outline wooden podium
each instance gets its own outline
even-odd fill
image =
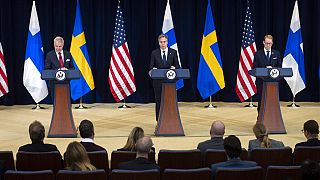
[[[184,132],[181,121],[177,102],[176,83],[177,79],[186,79],[190,78],[190,74],[189,69],[155,69],[151,71],[151,75],[152,79],[158,79],[163,80],[162,87],[161,102],[158,120],[157,128],[155,134],[157,136],[184,136]]]
[[[72,79],[80,79],[80,70],[44,70],[42,73],[41,78],[45,80],[49,80],[54,81],[54,103],[52,117],[48,134],[47,138],[58,138],[73,137],[77,137],[77,136],[71,109],[70,88],[69,81]]]
[[[279,100],[279,87],[278,85],[280,80],[284,77],[291,77],[293,74],[291,68],[255,68],[257,69],[249,70],[249,74],[263,80],[263,88],[261,96],[261,104],[259,113],[257,121],[262,123],[268,128],[268,133],[273,134],[286,134],[286,131],[282,117]]]

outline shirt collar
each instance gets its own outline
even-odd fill
[[[161,54],[162,54],[164,50],[167,55],[168,50],[168,46],[167,48],[163,50],[163,49],[160,48]]]
[[[84,138],[80,141],[83,142],[88,142],[93,143],[93,139],[89,138]]]

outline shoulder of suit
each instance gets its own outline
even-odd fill
[[[177,52],[175,49],[169,48],[168,47],[168,51],[175,52]]]

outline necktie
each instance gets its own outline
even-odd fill
[[[270,61],[270,51],[267,51],[267,60]]]
[[[59,57],[59,63],[61,68],[64,67],[63,58],[62,60],[61,52],[58,53]]]
[[[163,58],[162,56],[164,64],[166,64],[166,60],[167,62],[165,51],[163,51]]]

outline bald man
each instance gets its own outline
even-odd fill
[[[221,150],[225,149],[224,148],[223,142],[224,143],[223,137],[225,133],[225,126],[223,122],[219,121],[214,121],[211,126],[210,133],[211,139],[203,142],[199,143],[197,149],[198,149],[203,153],[208,149],[217,149]]]
[[[160,171],[160,167],[152,162],[151,163],[148,159],[149,152],[150,152],[153,145],[153,143],[150,137],[143,137],[139,139],[138,139],[135,146],[137,152],[136,157],[136,159],[126,162],[118,164],[118,169],[127,170],[147,170],[156,169]]]

